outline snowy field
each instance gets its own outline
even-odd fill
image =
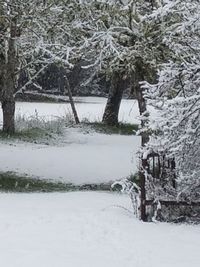
[[[95,133],[86,134],[79,129],[67,129],[65,133],[65,142],[57,145],[45,145],[26,143],[1,143],[0,164],[1,171],[14,171],[22,174],[24,173],[42,178],[67,182],[71,182],[75,184],[108,182],[128,176],[137,171],[137,159],[136,154],[138,147],[139,149],[140,138],[135,136],[107,135]]]
[[[140,144],[140,138],[136,136],[108,135],[91,132],[86,134],[79,129],[72,128],[66,130],[61,143],[58,139],[57,145],[43,145],[37,144],[7,141],[1,144],[0,163],[0,171],[13,171],[22,174],[26,174],[46,179],[59,180],[76,184],[89,183],[97,183],[114,181],[128,176],[137,171],[137,158],[136,153]],[[16,113],[27,117],[32,116],[36,113],[43,118],[50,119],[64,116],[69,113],[69,104],[35,103],[18,102],[16,108]],[[77,108],[80,118],[86,118],[91,121],[100,120],[106,102],[106,98],[95,98],[89,97],[87,98],[77,98],[78,103]],[[137,122],[138,111],[136,102],[133,100],[123,100],[120,112],[120,119],[125,122]]]
[[[16,102],[16,115],[23,115],[27,117],[34,116],[36,113],[43,118],[50,119],[66,116],[67,114],[71,113],[71,108],[69,103],[46,103],[30,102],[32,103],[24,102]],[[87,119],[92,122],[93,121],[101,121],[106,102],[107,99],[102,97],[75,97],[76,106],[77,110],[80,120]],[[123,99],[122,102],[119,115],[119,120],[123,122],[134,123],[139,123],[138,117],[139,115],[137,102],[134,100],[127,100]],[[2,121],[2,112],[0,116],[0,121]]]
[[[126,267],[199,267],[200,257],[200,227],[189,225],[177,225],[161,223],[143,223],[133,217],[130,200],[127,196],[114,193],[90,192],[72,192],[70,193],[50,193],[30,194],[0,193],[0,266],[9,267]],[[8,140],[1,141],[0,166],[0,171],[14,171],[20,174],[24,173],[42,178],[70,182],[75,184],[108,182],[125,177],[137,171],[137,157],[136,153],[140,144],[140,138],[136,136],[108,135],[85,131],[79,128],[66,128],[64,136],[59,137],[56,142],[49,145]],[[17,103],[17,114],[23,115],[27,117],[37,114],[46,120],[64,116],[69,112],[69,104],[28,103]],[[81,119],[86,118],[91,121],[100,120],[106,100],[102,98],[84,98],[85,103],[77,103],[77,109]],[[138,110],[134,100],[123,100],[119,118],[125,122],[137,123]]]
[[[132,214],[119,206],[130,209],[130,204],[129,200],[126,196],[108,193],[80,192],[75,193],[27,194],[0,194],[0,266],[5,267],[123,267],[199,267],[200,257],[199,249],[200,247],[200,226],[176,225],[161,223],[143,223],[135,219]]]

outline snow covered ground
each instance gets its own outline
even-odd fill
[[[26,143],[1,143],[0,164],[0,171],[12,171],[23,174],[24,173],[46,179],[59,180],[76,184],[91,183],[99,183],[113,181],[127,176],[137,171],[137,159],[136,154],[138,147],[139,149],[140,138],[136,136],[106,135],[97,133],[92,133],[85,134],[82,130],[75,128],[70,128],[66,130],[64,140],[57,146],[45,145]]]
[[[34,116],[37,111],[38,116],[44,117],[50,119],[64,116],[70,113],[71,115],[71,107],[69,103],[52,103],[30,102],[16,102],[16,115],[24,115],[27,117]],[[101,97],[74,97],[76,107],[80,120],[86,119],[90,121],[90,122],[95,121],[101,121],[106,104],[107,98]],[[126,123],[130,123],[139,124],[140,122],[139,117],[139,113],[137,101],[133,99],[123,99],[120,106],[119,117],[119,121]],[[148,107],[148,111],[155,117],[155,111],[152,107]],[[2,114],[0,114],[0,121],[2,121]]]
[[[65,116],[67,114],[71,113],[71,108],[69,103],[40,103],[16,102],[16,115],[21,114],[25,115],[27,117],[35,115],[35,111],[40,116],[45,117],[49,119]],[[80,120],[85,119],[85,118],[91,121],[101,121],[106,102],[106,98],[100,97],[77,97],[73,99],[77,102],[76,105],[77,110]],[[119,118],[120,121],[132,123],[139,123],[138,117],[139,115],[137,103],[135,100],[127,100],[123,99],[120,109]],[[2,113],[0,119],[2,122]]]
[[[137,171],[137,158],[136,153],[139,147],[140,142],[140,138],[136,136],[132,136],[108,135],[91,132],[86,134],[79,129],[69,128],[66,131],[61,143],[58,139],[58,145],[43,145],[9,141],[1,143],[0,148],[0,171],[13,171],[22,174],[26,174],[48,179],[59,180],[76,184],[89,183],[98,183],[114,181],[117,179],[124,178]],[[43,118],[48,119],[65,116],[70,110],[69,104],[43,103],[36,103],[18,102],[16,108],[16,115],[20,114],[27,117],[32,116],[36,113]],[[78,102],[77,107],[78,112],[81,119],[86,118],[91,121],[96,120],[100,120],[106,102],[106,98],[100,98],[88,97],[86,98],[75,98]],[[133,100],[123,100],[120,112],[120,119],[126,122],[137,122],[138,111],[136,102]]]
[[[70,192],[72,193],[10,194],[0,193],[0,266],[9,267],[116,267],[198,267],[200,260],[200,226],[176,225],[161,223],[143,223],[135,219],[132,213],[130,200],[127,196],[114,193],[90,192]],[[136,171],[137,159],[136,152],[139,146],[140,138],[136,136],[106,135],[92,132],[85,132],[79,128],[67,128],[63,137],[59,137],[56,144],[51,145],[27,143],[19,141],[2,141],[0,145],[0,171],[13,171],[43,178],[71,182],[75,184],[90,183],[99,183],[111,181],[127,176]],[[46,119],[61,117],[68,112],[69,104],[17,103],[17,114],[28,116],[35,115],[35,109],[38,115]],[[106,99],[100,98],[87,98],[85,103],[78,103],[77,108],[81,119],[86,118],[90,120],[99,120],[102,114]],[[124,100],[120,112],[120,117],[125,122],[137,122],[137,106],[133,100]]]
[[[80,192],[72,193],[30,194],[0,194],[0,265],[4,267],[98,267],[199,267],[200,257],[199,249],[200,247],[200,226],[176,225],[161,223],[143,223],[135,219],[132,214],[119,206],[130,209],[130,203],[128,197],[121,195],[108,193]]]

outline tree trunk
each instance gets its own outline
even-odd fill
[[[71,88],[67,77],[66,76],[64,77],[65,81],[65,87],[64,85],[65,90],[68,94],[70,103],[72,110],[73,116],[74,114],[75,123],[78,124],[80,123],[77,112],[75,106],[74,101],[72,95]]]
[[[4,63],[5,64],[5,68],[3,73],[3,86],[2,90],[1,99],[3,114],[3,132],[7,133],[8,134],[13,134],[15,130],[15,105],[14,94],[15,90],[16,72],[17,56],[16,54],[15,43],[17,27],[17,22],[13,19],[10,23],[10,36],[8,40],[8,45],[7,58]]]
[[[15,131],[15,101],[9,100],[10,101],[5,100],[3,101],[2,101],[3,119],[3,132],[7,133],[8,134],[13,134]]]
[[[124,81],[122,77],[123,76],[116,72],[112,75],[111,85],[107,102],[103,116],[103,120],[102,120],[105,124],[112,125],[118,125],[118,117],[120,106],[121,101],[122,99],[124,87]]]

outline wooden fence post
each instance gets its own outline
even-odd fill
[[[140,198],[140,218],[142,221],[146,221],[147,220],[146,211],[146,190],[145,186],[146,182],[145,175],[146,163],[146,159],[141,158],[143,159],[141,159],[142,163],[142,164],[139,175],[140,177],[140,191],[141,189],[140,195],[141,193]]]

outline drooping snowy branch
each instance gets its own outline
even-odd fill
[[[158,19],[162,22],[165,29],[162,42],[167,48],[169,53],[165,63],[160,66],[158,73],[158,80],[157,84],[153,85],[148,84],[144,85],[147,89],[147,96],[149,103],[153,105],[158,111],[156,116],[152,118],[149,125],[152,132],[152,137],[149,146],[156,150],[165,152],[168,157],[176,159],[177,169],[179,176],[178,183],[179,197],[184,197],[191,200],[199,197],[200,187],[200,89],[200,12],[199,1],[169,1],[165,6],[164,10],[156,11],[154,18]]]

